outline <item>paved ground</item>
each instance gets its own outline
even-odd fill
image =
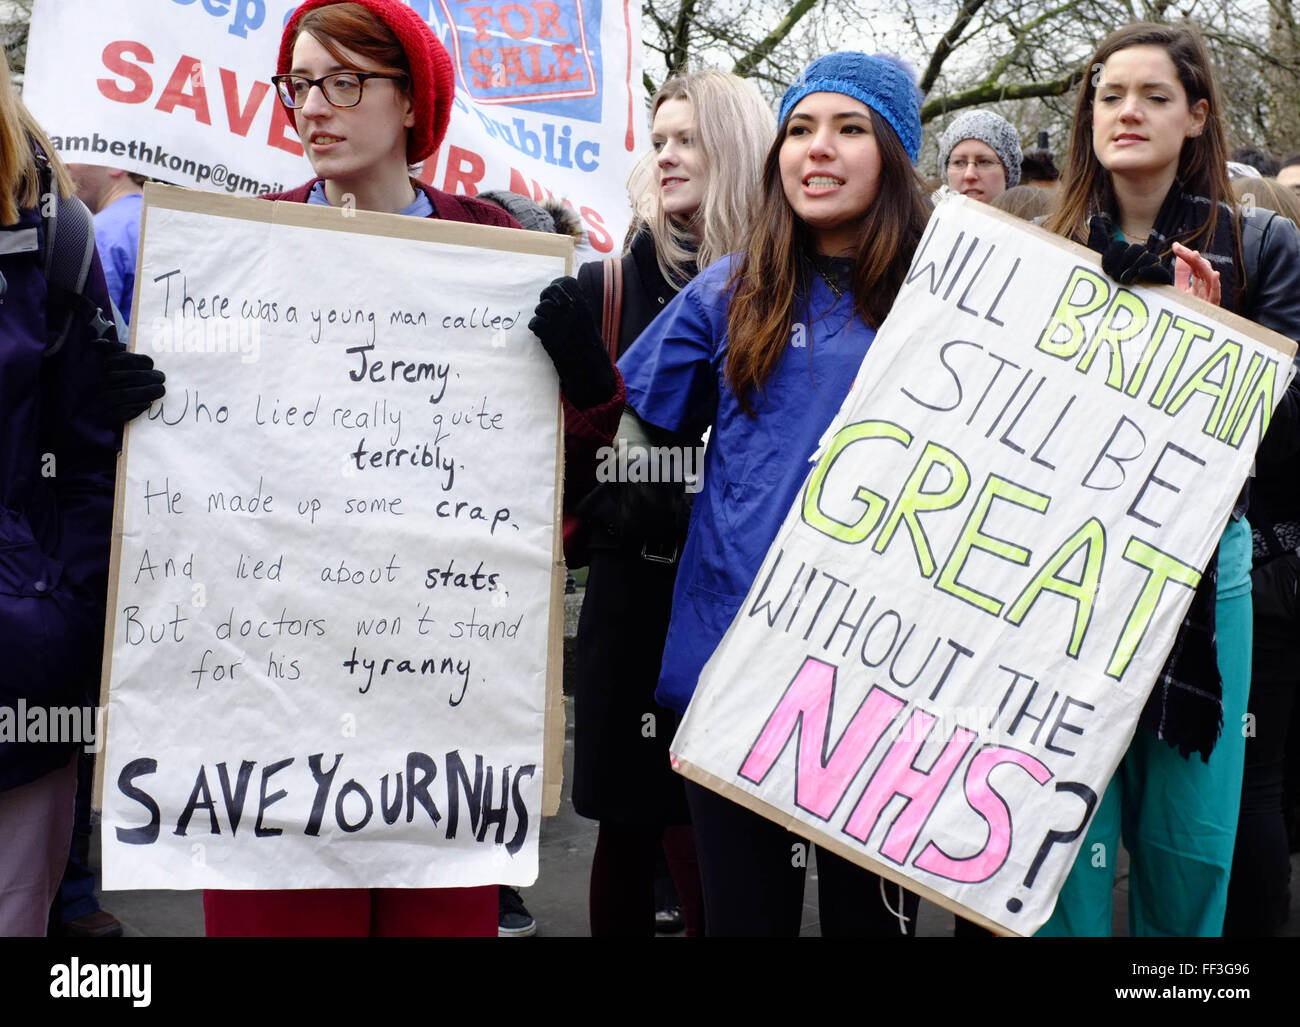
[[[572,763],[572,718],[569,718],[565,749],[565,789],[559,816],[543,821],[540,844],[540,876],[536,885],[523,891],[525,902],[539,923],[539,937],[588,937],[587,908],[588,873],[596,834],[594,823],[577,816],[568,800]],[[121,918],[127,936],[183,937],[203,935],[201,893],[165,891],[108,892],[103,905]],[[923,937],[951,936],[953,928],[953,915],[923,901],[917,931]],[[1115,936],[1127,936],[1127,856],[1121,853],[1116,890]],[[1292,917],[1282,933],[1286,936],[1300,936],[1300,855],[1292,856]],[[816,865],[809,869],[803,930],[805,936],[819,935],[816,901]],[[569,597],[565,632],[571,637],[576,627],[577,597]]]

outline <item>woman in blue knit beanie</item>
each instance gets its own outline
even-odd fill
[[[732,621],[806,474],[808,458],[841,404],[901,284],[928,215],[914,167],[921,136],[918,95],[911,75],[894,58],[839,52],[813,62],[785,94],[780,109],[778,134],[765,159],[759,204],[744,250],[709,266],[681,291],[620,361],[635,429],[654,436],[696,438],[711,428],[704,470],[680,564],[656,699],[677,712],[685,711],[705,662]],[[806,843],[780,826],[700,786],[686,784],[704,889],[707,934],[797,936],[801,922]],[[914,932],[916,899],[830,852],[818,850],[820,925],[823,936],[883,936]]]

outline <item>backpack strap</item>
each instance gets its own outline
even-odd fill
[[[111,324],[84,294],[95,246],[93,220],[84,203],[75,196],[64,198],[60,196],[51,165],[42,153],[37,155],[40,170],[45,242],[43,269],[51,301],[47,315],[47,341],[45,356],[52,356],[60,350],[79,318],[91,323],[98,314],[104,323],[94,326],[100,337]]]
[[[623,267],[621,258],[608,258],[603,261],[603,277],[604,281],[602,319],[602,337],[606,342],[612,364],[616,363],[619,355],[619,343],[623,287]]]

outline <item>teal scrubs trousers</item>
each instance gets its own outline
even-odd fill
[[[1111,935],[1116,857],[1121,836],[1130,857],[1128,932],[1135,937],[1217,936],[1221,935],[1239,811],[1246,735],[1245,721],[1251,666],[1252,611],[1250,594],[1251,534],[1245,519],[1229,522],[1219,546],[1219,585],[1216,597],[1217,660],[1223,681],[1224,728],[1207,764],[1195,753],[1188,759],[1146,730],[1139,729],[1107,788],[1050,919],[1036,934],[1040,937],[1094,937]]]

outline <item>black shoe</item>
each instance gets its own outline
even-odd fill
[[[123,937],[123,928],[118,919],[111,913],[101,909],[62,924],[62,937],[73,938],[110,938]]]
[[[685,921],[682,909],[678,906],[670,906],[657,909],[655,913],[655,933],[674,934],[683,930],[685,926]]]
[[[529,914],[517,889],[502,885],[499,888],[499,918],[498,937],[531,937],[536,933],[537,927],[535,919]]]

